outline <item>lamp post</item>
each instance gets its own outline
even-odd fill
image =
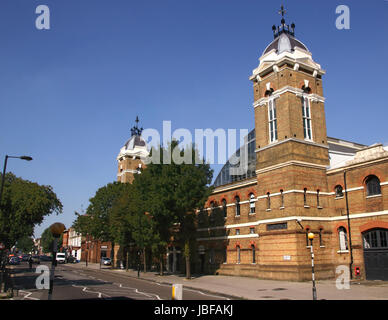
[[[4,163],[2,176],[0,190],[0,207],[1,209],[2,201],[2,197],[5,180],[6,169],[7,165],[8,158],[16,158],[24,160],[29,161],[33,160],[32,157],[26,156],[11,156],[7,155],[6,154]],[[3,279],[3,274],[5,269],[6,261],[6,256],[4,256],[3,251],[4,250],[1,250],[2,254],[0,257],[0,265],[1,271],[0,269],[1,274],[0,285],[0,292],[2,287]],[[3,211],[3,215],[5,214]]]
[[[53,242],[52,261],[52,267],[50,275],[50,285],[48,295],[48,300],[52,300],[53,284],[55,268],[55,267],[57,263],[56,259],[57,249],[57,243],[60,236],[64,231],[66,229],[63,223],[55,223],[50,226],[50,230],[54,238]]]
[[[3,170],[1,185],[0,192],[0,205],[1,203],[3,190],[5,179],[6,168],[7,164],[8,158],[16,158],[24,160],[29,161],[33,160],[32,157],[26,156],[10,156],[6,155],[5,158]]]
[[[314,233],[310,232],[309,234],[308,232],[308,238],[310,241],[311,258],[312,266],[312,280],[313,286],[312,290],[313,296],[313,300],[317,300],[317,296],[315,284],[315,280],[314,265],[314,260],[313,245]]]

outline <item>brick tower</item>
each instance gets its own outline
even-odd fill
[[[249,79],[253,82],[256,141],[256,165],[258,202],[256,208],[260,213],[259,220],[273,221],[274,223],[261,224],[259,229],[265,236],[260,239],[259,261],[262,277],[302,280],[311,276],[310,267],[309,252],[306,248],[306,230],[318,233],[321,227],[309,221],[302,224],[299,216],[329,216],[328,207],[328,189],[326,171],[329,161],[329,157],[322,87],[322,77],[326,72],[312,59],[312,55],[304,44],[295,38],[295,24],[286,25],[283,7],[281,25],[272,27],[274,39],[267,47],[260,58],[260,63]],[[285,261],[290,256],[294,257],[292,261]],[[326,268],[329,273],[333,268]],[[294,221],[289,217],[295,217]]]
[[[119,182],[126,183],[132,183],[135,174],[138,174],[140,169],[142,166],[142,158],[143,158],[149,155],[147,150],[146,143],[141,137],[141,133],[143,129],[138,127],[139,120],[137,116],[136,120],[136,124],[131,130],[131,137],[120,150],[120,152],[117,158],[118,164],[118,171],[117,178]]]

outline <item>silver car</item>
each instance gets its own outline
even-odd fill
[[[111,259],[106,257],[102,257],[104,258],[101,258],[101,264],[106,265],[111,265]]]

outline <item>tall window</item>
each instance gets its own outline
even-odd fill
[[[307,206],[307,188],[304,188],[304,206]]]
[[[227,218],[227,203],[225,199],[223,199],[222,202],[222,208],[224,216],[224,218]]]
[[[255,203],[254,199],[255,197],[253,193],[251,193],[250,196],[250,212],[251,214],[255,213]]]
[[[317,193],[317,207],[320,207],[320,201],[319,194],[320,190],[318,188]]]
[[[271,205],[270,198],[270,194],[271,193],[267,192],[267,210],[270,210]]]
[[[235,212],[236,216],[240,216],[240,199],[237,195],[235,198],[235,204],[236,210]]]
[[[375,176],[369,176],[368,178],[367,176],[366,182],[367,196],[376,195],[380,195],[381,193],[380,183],[379,179]]]
[[[337,185],[335,188],[335,194],[336,198],[344,197],[343,196],[343,189],[341,185]]]
[[[310,102],[308,98],[307,97],[303,97],[302,100],[303,101],[302,108],[303,121],[304,137],[305,139],[312,140],[311,116],[310,107]]]
[[[276,141],[278,137],[277,134],[277,125],[276,106],[275,101],[274,99],[270,99],[268,103],[268,110],[269,126],[269,130],[270,142],[272,142]]]
[[[344,227],[340,227],[338,230],[339,240],[339,246],[341,251],[343,251],[348,250],[348,242],[346,229]]]
[[[323,229],[321,227],[319,230],[319,242],[320,246],[324,246],[322,234],[323,233]]]
[[[255,251],[255,247],[252,243],[251,247],[252,251],[252,263],[256,263],[256,259],[255,255],[256,255]]]
[[[241,259],[240,252],[240,246],[238,246],[236,247],[237,251],[237,262],[239,265],[241,260],[240,257]]]
[[[281,206],[279,207],[284,208],[284,198],[283,189],[280,190],[281,202]]]

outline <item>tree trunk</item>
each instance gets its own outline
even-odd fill
[[[129,265],[129,253],[127,248],[126,255],[126,271],[128,271]]]
[[[160,275],[163,276],[163,254],[160,254]]]
[[[144,248],[143,250],[143,254],[144,258],[143,256],[144,264],[144,272],[146,272],[146,268],[147,270],[146,265],[146,248]]]
[[[184,257],[186,258],[186,279],[191,279],[190,261],[190,257],[188,256]]]
[[[190,245],[189,241],[186,241],[185,245],[184,256],[185,254],[186,268],[186,279],[191,279],[190,261]]]

